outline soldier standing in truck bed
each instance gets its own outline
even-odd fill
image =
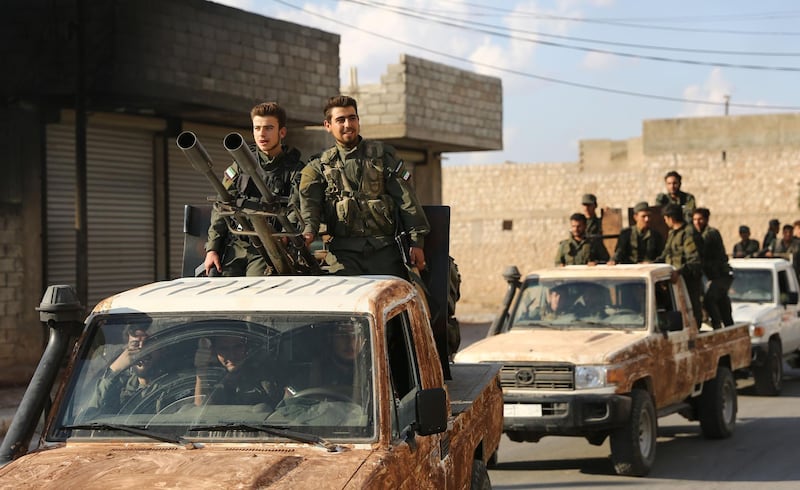
[[[312,243],[319,231],[320,224],[324,222],[331,237],[329,248],[343,267],[342,275],[387,274],[409,279],[407,266],[425,269],[424,240],[430,229],[429,223],[412,187],[408,181],[410,174],[391,146],[361,137],[356,101],[348,96],[340,95],[329,99],[324,109],[324,127],[336,139],[336,145],[323,152],[303,169],[299,187],[301,212],[305,225],[303,232],[307,244]],[[409,241],[399,248],[395,240],[400,231]]]
[[[614,254],[609,264],[613,265],[617,263],[624,264],[646,263],[655,262],[662,252],[664,245],[664,238],[657,232],[650,228],[651,213],[647,202],[639,202],[633,207],[635,225],[623,229],[620,233]]]
[[[710,211],[706,208],[696,208],[693,214],[693,226],[701,234],[703,242],[702,261],[703,272],[708,280],[707,287],[703,299],[704,308],[708,314],[711,325],[715,329],[733,324],[731,304],[728,291],[733,281],[733,271],[729,264],[722,237],[718,230],[708,225]]]
[[[606,262],[609,258],[608,252],[601,240],[587,238],[586,233],[586,217],[580,213],[576,213],[570,216],[570,238],[560,242],[555,259],[555,265],[593,265],[599,262]]]
[[[303,164],[298,149],[285,147],[282,142],[287,133],[286,123],[287,119],[285,110],[275,102],[259,103],[251,109],[251,116],[255,145],[249,146],[259,164],[257,170],[269,189],[278,200],[299,210],[299,199],[297,195],[297,189]],[[258,276],[267,273],[267,262],[247,236],[231,234],[228,229],[228,221],[214,210],[212,213],[207,242],[205,246],[206,254],[204,265],[207,276],[212,268],[226,276]],[[236,196],[243,196],[256,200],[261,198],[261,194],[250,176],[233,163],[224,173],[223,185]],[[296,221],[295,215],[291,213],[287,216],[292,223]],[[273,225],[280,232],[280,225],[275,221]]]
[[[602,228],[602,220],[596,215],[597,203],[597,197],[593,194],[583,194],[582,199],[583,213],[587,220],[586,233],[588,237],[599,240],[603,233]]]
[[[675,170],[671,170],[666,174],[664,179],[667,192],[658,194],[656,198],[656,205],[663,207],[669,204],[675,204],[681,207],[684,214],[684,221],[688,223],[691,221],[693,211],[696,207],[696,202],[695,197],[691,194],[681,190],[682,178],[680,174]]]
[[[679,205],[671,203],[665,207],[663,212],[665,222],[669,228],[669,232],[664,249],[656,262],[664,262],[672,266],[676,269],[672,274],[672,280],[677,281],[679,276],[684,278],[698,329],[702,322],[701,298],[703,289],[702,280],[702,264],[699,247],[696,239],[697,235],[692,227],[685,222],[683,211]]]

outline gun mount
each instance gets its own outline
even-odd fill
[[[247,196],[229,192],[213,171],[213,164],[207,152],[194,133],[184,130],[175,141],[194,168],[204,175],[219,195],[213,205],[216,212],[226,220],[229,233],[247,237],[265,259],[273,271],[280,275],[305,274],[321,274],[321,268],[307,247],[297,228],[288,218],[289,213],[293,211],[290,203],[283,202],[272,194],[259,174],[257,163],[254,156],[238,133],[230,133],[223,141],[223,145],[232,156],[242,171],[249,175],[261,194],[261,199],[257,202]],[[281,231],[277,232],[275,228],[276,223],[280,225]],[[299,217],[299,211],[295,215]]]

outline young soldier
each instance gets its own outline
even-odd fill
[[[570,216],[570,238],[560,242],[555,259],[555,265],[581,265],[583,264],[594,265],[599,262],[605,262],[610,258],[607,250],[600,240],[587,239],[586,234],[586,217],[582,214],[576,213]]]
[[[311,160],[303,170],[300,182],[301,214],[305,223],[304,236],[308,245],[316,238],[321,223],[325,223],[332,238],[328,247],[343,267],[340,273],[346,275],[371,274],[387,274],[409,279],[407,265],[423,270],[426,266],[423,249],[424,239],[431,228],[413,189],[407,181],[410,175],[396,155],[394,148],[379,141],[366,140],[361,137],[356,101],[348,96],[341,95],[330,98],[324,109],[324,128],[336,139],[336,144]],[[401,252],[395,239],[400,228],[407,234],[410,244]],[[404,259],[404,254],[408,255],[408,265]]]
[[[597,203],[597,197],[593,194],[583,194],[582,199],[583,213],[587,220],[586,234],[590,237],[600,240],[600,238],[594,238],[602,235],[602,223],[600,218],[596,215]]]
[[[749,227],[745,225],[741,225],[739,228],[739,234],[741,241],[735,244],[733,250],[733,258],[749,258],[758,257],[760,250],[758,241],[750,238],[750,231]]]
[[[695,198],[692,194],[681,191],[682,179],[681,175],[677,171],[673,170],[667,173],[664,179],[667,192],[658,194],[656,201],[657,205],[663,207],[669,204],[674,204],[678,205],[682,208],[684,215],[684,221],[691,221],[693,212],[696,207],[696,203]]]
[[[731,305],[728,291],[733,281],[733,271],[729,265],[722,238],[718,230],[707,225],[711,212],[706,208],[696,208],[693,214],[693,226],[701,234],[703,241],[702,264],[703,272],[708,280],[706,291],[703,298],[703,304],[709,316],[711,324],[714,329],[733,324]]]
[[[295,206],[299,207],[296,191],[303,165],[298,149],[284,147],[282,141],[287,133],[286,123],[287,119],[285,110],[275,102],[264,102],[252,107],[251,114],[255,144],[249,147],[257,159],[259,174],[275,197]],[[229,234],[226,220],[213,211],[208,236],[204,266],[207,276],[212,268],[226,276],[258,276],[267,273],[267,262],[246,236]],[[261,195],[251,177],[242,171],[234,162],[225,172],[223,182],[225,187],[239,196],[260,200]],[[276,231],[280,231],[280,224],[273,223]],[[290,221],[295,221],[290,213]]]
[[[625,264],[646,263],[654,262],[662,252],[664,245],[664,239],[660,234],[650,229],[650,222],[651,214],[647,202],[638,202],[633,209],[635,226],[628,227],[622,230],[618,239],[614,255],[609,264],[613,265],[617,263]]]

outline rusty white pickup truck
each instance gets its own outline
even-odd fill
[[[747,325],[739,324],[712,331],[697,331],[683,280],[671,281],[672,266],[654,265],[573,266],[544,270],[530,275],[521,282],[515,267],[505,273],[509,286],[504,309],[490,330],[489,336],[456,354],[456,362],[502,362],[501,380],[504,394],[504,431],[513,442],[535,442],[548,435],[585,437],[591,444],[600,445],[610,436],[611,456],[617,474],[639,476],[648,474],[656,458],[657,418],[677,412],[691,420],[699,420],[703,434],[711,439],[731,436],[737,414],[737,393],[733,372],[748,367],[751,356]]]
[[[42,300],[42,318],[52,327],[51,342],[3,444],[0,480],[6,488],[311,488],[315,489],[386,488],[490,488],[486,463],[497,448],[502,432],[502,397],[496,364],[452,365],[452,380],[445,381],[424,303],[411,283],[386,276],[345,277],[329,276],[273,276],[245,278],[187,278],[151,284],[115,295],[98,304],[84,324],[75,318],[75,300]],[[70,328],[81,332],[36,449],[26,455],[32,427],[21,431],[14,425],[38,421],[37,401],[50,392],[49,380],[61,362],[51,352],[65,351]]]

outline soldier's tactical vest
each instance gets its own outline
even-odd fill
[[[365,148],[366,158],[362,160],[360,182],[352,182],[345,176],[344,165],[340,158],[337,146],[327,150],[320,156],[323,173],[327,183],[325,203],[325,214],[328,227],[333,236],[348,237],[381,236],[390,236],[396,234],[396,214],[394,201],[386,192],[386,180],[392,176],[395,169],[387,167],[395,162],[385,153],[381,142],[361,141]]]
[[[293,180],[299,173],[300,152],[295,148],[288,149],[284,147],[283,153],[278,157],[280,160],[273,170],[265,171],[259,163],[256,168],[260,178],[266,183],[267,187],[276,198],[285,200],[292,192]],[[230,191],[232,187],[238,194],[254,198],[261,198],[260,192],[252,181],[250,176],[241,170],[235,161],[226,170],[223,176],[223,185]],[[250,149],[258,161],[260,159],[256,145],[250,145]]]

